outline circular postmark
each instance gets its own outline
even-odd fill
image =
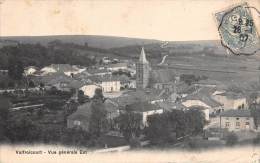
[[[245,4],[239,5],[233,8],[216,14],[216,17],[219,23],[218,29],[221,39],[221,44],[228,49],[233,53],[237,55],[251,55],[256,53],[259,49],[259,39],[253,19],[249,9],[246,3]]]

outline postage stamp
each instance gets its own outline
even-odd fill
[[[217,20],[218,24],[218,29],[221,39],[221,44],[228,49],[233,53],[237,55],[251,55],[255,53],[259,50],[259,43],[260,43],[255,24],[248,5],[247,3],[242,3],[244,4],[241,4],[223,11],[216,13],[215,16]]]

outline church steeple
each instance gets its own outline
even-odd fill
[[[149,63],[146,58],[146,53],[145,55],[144,47],[142,47],[141,52],[139,59],[136,64],[136,83],[137,89],[144,89],[148,86],[149,80],[149,72],[150,68]]]
[[[144,49],[144,47],[142,47],[140,56],[139,61],[139,62],[144,64],[149,62],[147,60],[146,58],[146,55]]]

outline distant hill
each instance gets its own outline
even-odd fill
[[[43,45],[47,45],[50,42],[55,40],[59,40],[65,43],[73,43],[81,45],[84,45],[86,42],[89,46],[93,47],[105,49],[121,47],[133,45],[141,45],[146,44],[157,43],[162,42],[158,40],[146,39],[133,38],[121,37],[105,36],[89,35],[57,35],[53,36],[20,36],[0,37],[1,40],[17,41],[21,43],[25,43],[34,44],[39,43]]]

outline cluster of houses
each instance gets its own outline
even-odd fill
[[[150,64],[146,58],[145,50],[142,48],[139,59],[135,64],[128,62],[109,63],[107,58],[104,59],[106,66],[93,67],[89,68],[78,66],[74,66],[66,64],[55,64],[39,69],[35,67],[27,67],[25,70],[25,76],[34,76],[37,80],[45,85],[45,88],[51,87],[55,87],[60,90],[64,91],[68,91],[72,89],[82,90],[87,97],[93,97],[97,88],[101,89],[106,99],[103,106],[108,112],[107,117],[110,123],[112,130],[113,126],[113,120],[128,108],[133,112],[138,113],[142,115],[142,127],[147,126],[147,117],[154,114],[160,114],[164,112],[175,110],[179,110],[200,109],[204,115],[205,119],[210,124],[213,118],[218,120],[215,126],[217,128],[223,128],[231,131],[252,130],[256,129],[253,117],[250,112],[246,95],[235,93],[219,87],[219,83],[206,80],[201,81],[188,85],[184,82],[180,80],[180,76],[167,69],[156,69],[152,70]],[[88,130],[91,112],[91,102],[87,102],[79,106],[77,111],[67,117],[67,127],[81,127],[85,130]]]

